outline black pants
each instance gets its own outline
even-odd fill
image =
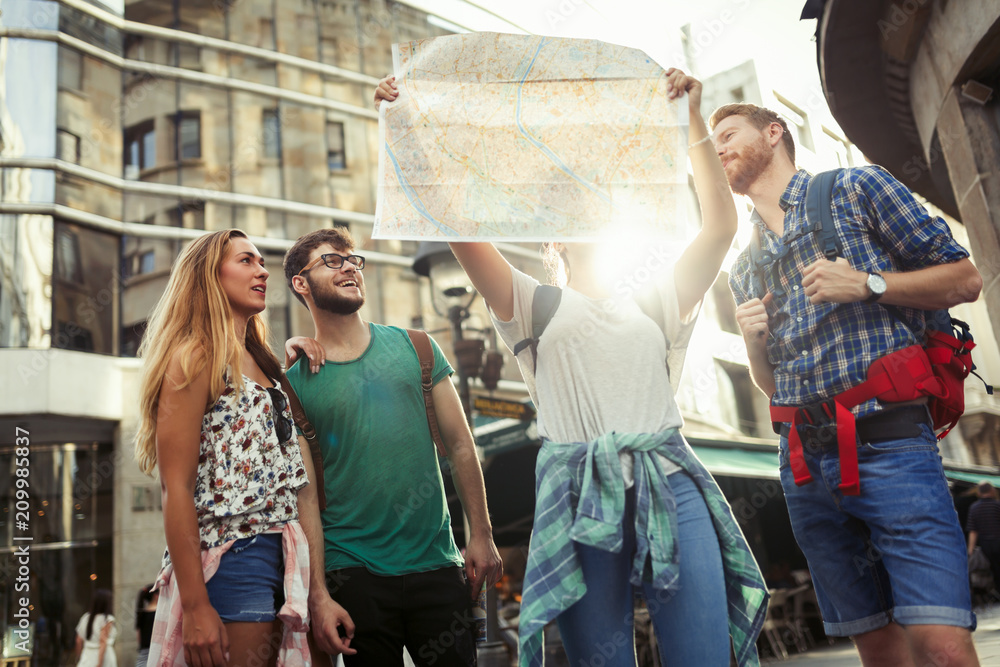
[[[994,581],[994,588],[1000,596],[1000,543],[991,543],[980,543],[983,552],[989,561]]]
[[[463,569],[456,567],[400,576],[377,576],[362,567],[327,571],[327,586],[332,598],[348,611],[357,628],[350,646],[358,651],[356,655],[343,657],[346,667],[384,667],[403,666],[402,654],[404,645],[417,667],[475,667],[477,663],[474,622],[470,589]]]

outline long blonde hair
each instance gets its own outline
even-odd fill
[[[179,354],[183,379],[178,388],[187,387],[207,366],[209,370],[211,405],[224,391],[227,368],[231,372],[235,383],[242,390],[241,362],[244,344],[263,372],[273,380],[281,376],[280,364],[268,346],[266,318],[260,313],[253,315],[247,323],[245,339],[242,344],[237,337],[233,313],[219,278],[221,266],[228,254],[232,238],[248,238],[240,229],[230,229],[203,235],[192,242],[178,257],[173,267],[166,289],[151,314],[138,354],[145,361],[140,387],[140,424],[135,443],[135,456],[141,470],[151,476],[157,463],[156,440],[159,396],[169,363],[175,354]]]

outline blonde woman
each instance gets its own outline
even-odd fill
[[[178,256],[165,292],[153,312],[139,353],[145,363],[140,393],[141,422],[136,445],[137,462],[148,475],[159,467],[167,548],[157,585],[160,591],[149,664],[203,667],[250,664],[303,664],[310,659],[305,643],[306,595],[319,648],[332,653],[348,652],[353,626],[349,616],[329,598],[324,585],[309,587],[315,563],[322,578],[322,539],[314,487],[306,483],[312,471],[309,455],[302,457],[282,388],[280,364],[268,347],[264,311],[268,277],[263,258],[242,231],[233,229],[207,234],[196,239]],[[348,638],[341,640],[336,626],[343,625]]]
[[[688,97],[693,175],[703,215],[703,227],[681,255],[674,269],[651,279],[653,264],[662,262],[636,239],[630,253],[605,243],[547,244],[563,289],[548,326],[529,348],[518,344],[532,339],[537,281],[512,267],[491,243],[451,243],[452,250],[492,312],[495,329],[514,352],[538,413],[538,429],[543,441],[536,465],[536,508],[520,611],[520,665],[541,665],[543,627],[555,619],[571,665],[635,666],[633,593],[643,594],[652,620],[663,664],[705,667],[729,667],[731,639],[739,666],[759,664],[754,642],[764,620],[766,593],[760,572],[720,490],[678,431],[683,422],[670,383],[676,376],[702,299],[716,278],[736,231],[737,215],[724,172],[700,113],[701,83],[677,69],[666,71],[668,98]],[[384,79],[375,92],[376,105],[397,95],[391,79]],[[630,296],[632,292],[649,292],[657,306],[645,312]],[[660,311],[660,323],[646,313]]]

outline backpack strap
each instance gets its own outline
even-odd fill
[[[541,284],[536,287],[532,298],[531,337],[522,340],[516,344],[513,350],[515,357],[527,347],[531,348],[533,363],[533,373],[537,368],[537,347],[540,337],[556,312],[561,300],[562,290],[556,286]]]
[[[815,174],[807,186],[806,199],[806,215],[807,223],[811,223],[817,231],[821,248],[826,258],[831,261],[843,256],[843,249],[841,245],[833,215],[832,204],[832,193],[835,182],[842,169],[836,169]]]
[[[280,378],[281,386],[288,398],[289,407],[292,413],[294,421],[306,439],[309,447],[316,479],[319,507],[322,512],[326,507],[326,500],[323,462],[321,453],[319,448],[317,432],[307,417],[299,399],[286,376],[282,374]]]
[[[806,212],[807,222],[812,224],[818,235],[818,241],[826,258],[830,261],[835,261],[837,257],[843,257],[843,247],[838,234],[832,206],[832,194],[835,181],[842,170],[841,168],[815,174],[807,187],[806,202]],[[916,329],[896,306],[888,304],[878,304],[891,314],[894,318],[908,328],[916,337]]]
[[[433,440],[440,456],[447,456],[447,451],[444,445],[438,424],[432,395],[434,358],[433,350],[428,334],[420,330],[407,329],[406,331],[417,354],[421,370],[421,386],[429,429]]]

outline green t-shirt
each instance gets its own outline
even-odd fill
[[[421,374],[417,354],[404,329],[370,323],[371,344],[359,358],[348,362],[327,362],[316,375],[309,372],[307,364],[295,363],[286,374],[317,434],[322,456],[327,507],[322,515],[325,537],[326,570],[363,566],[377,575],[400,575],[464,564],[453,538],[436,449],[429,430],[420,382]],[[434,361],[433,384],[447,378],[454,371],[432,338]]]

